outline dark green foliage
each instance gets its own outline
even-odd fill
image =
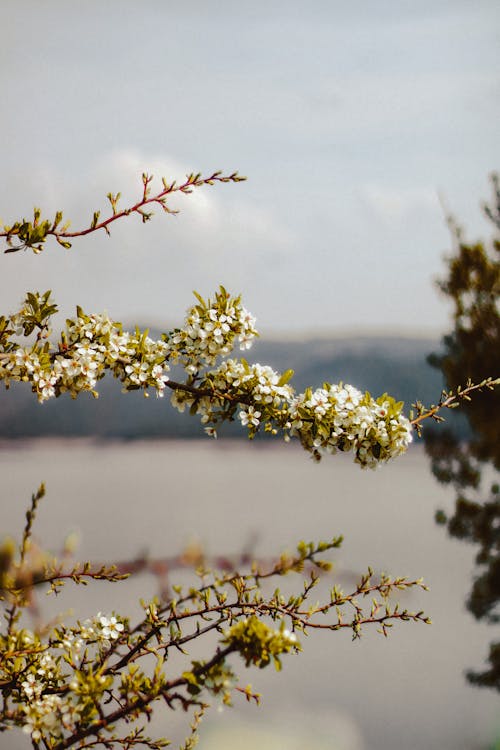
[[[453,485],[457,494],[453,516],[448,516],[440,510],[435,519],[446,526],[451,536],[477,545],[476,566],[473,585],[467,603],[468,610],[479,620],[497,624],[500,620],[500,496],[498,483],[491,484],[491,474],[500,469],[500,390],[479,393],[473,400],[463,405],[463,410],[472,430],[472,438],[466,443],[461,442],[452,429],[427,432],[426,449],[431,458],[433,472],[440,482]],[[438,286],[454,304],[454,330],[443,339],[443,351],[430,357],[429,362],[443,373],[447,388],[454,389],[469,378],[475,383],[489,376],[496,378],[500,373],[500,316],[498,307],[500,287],[500,193],[498,176],[492,176],[493,204],[483,206],[485,215],[494,226],[494,236],[488,244],[481,242],[467,244],[463,239],[461,230],[453,220],[449,220],[455,242],[454,254],[448,259],[448,275]],[[489,667],[481,671],[469,671],[466,675],[472,684],[494,688],[500,691],[500,642],[490,644]]]

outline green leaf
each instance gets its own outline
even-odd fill
[[[204,299],[194,290],[193,289],[193,294],[200,303],[202,307],[202,309],[206,309],[206,303]]]
[[[291,378],[292,378],[294,374],[294,370],[292,369],[287,369],[281,376],[278,382],[278,386],[283,386],[288,383]]]

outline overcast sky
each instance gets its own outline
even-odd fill
[[[179,322],[195,288],[206,295],[220,283],[243,296],[263,332],[394,330],[427,333],[447,330],[449,309],[433,286],[450,242],[438,196],[442,194],[471,237],[488,235],[478,204],[489,195],[488,174],[499,166],[500,81],[500,3],[496,0],[397,0],[250,2],[195,0],[183,3],[158,0],[71,3],[61,0],[2,0],[0,60],[0,217],[6,222],[29,215],[34,203],[48,213],[62,208],[75,229],[88,224],[95,208],[106,209],[105,193],[119,190],[132,201],[139,193],[141,172],[181,179],[187,171],[237,170],[249,177],[247,183],[214,187],[172,204],[183,209],[177,218],[158,215],[145,227],[133,216],[115,226],[111,239],[98,235],[76,242],[69,252],[51,244],[41,256],[21,253],[0,257],[1,313],[13,310],[27,289],[52,289],[66,316],[72,314],[75,303],[129,322],[150,321],[165,327]]]

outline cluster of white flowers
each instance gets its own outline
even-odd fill
[[[402,403],[386,395],[374,400],[369,393],[363,393],[349,385],[326,385],[314,391],[310,389],[296,396],[293,389],[286,382],[289,372],[282,376],[269,367],[231,359],[225,361],[215,370],[209,372],[200,384],[200,390],[208,389],[208,394],[200,397],[190,392],[176,391],[172,397],[172,403],[181,411],[188,407],[200,414],[202,423],[209,425],[204,430],[216,437],[215,425],[225,419],[233,419],[237,416],[252,438],[261,426],[272,435],[283,429],[286,441],[295,436],[309,452],[318,457],[323,453],[334,453],[338,451],[354,451],[356,462],[363,467],[374,467],[404,452],[412,439],[411,423],[401,414]]]
[[[157,396],[163,396],[170,368],[168,361],[182,364],[189,375],[197,373],[201,367],[213,365],[218,357],[228,355],[237,341],[241,349],[248,349],[257,334],[254,317],[242,306],[240,297],[233,298],[221,287],[214,299],[205,301],[199,296],[199,303],[188,311],[184,327],[156,341],[137,330],[133,333],[124,332],[121,325],[104,314],[87,315],[78,307],[76,318],[67,320],[66,328],[57,347],[52,352],[46,341],[38,341],[31,346],[23,347],[16,344],[0,350],[0,377],[8,387],[10,380],[30,382],[40,403],[68,391],[73,398],[83,391],[94,392],[98,381],[109,371],[123,383],[124,390],[155,388]],[[34,330],[26,325],[33,317],[33,307],[26,303],[20,310],[8,318],[15,334]],[[37,303],[51,303],[50,299],[42,295],[31,295]],[[47,327],[42,340],[50,333]]]
[[[206,430],[210,435],[217,436],[213,425],[228,418],[233,418],[238,406],[242,407],[237,415],[242,425],[248,428],[250,436],[254,435],[261,422],[265,422],[275,434],[278,430],[270,423],[278,422],[288,409],[288,404],[294,394],[293,389],[284,382],[285,378],[268,366],[257,364],[249,364],[244,360],[229,359],[223,361],[218,368],[207,373],[199,388],[203,393],[207,388],[210,394],[201,397],[187,391],[175,391],[171,399],[174,406],[182,412],[187,407],[195,407],[196,413],[201,415],[202,423],[213,423]]]
[[[85,646],[86,646],[87,636],[84,625],[82,625],[78,630],[69,629],[71,630],[65,629],[60,632],[57,646],[65,651],[73,664],[79,657],[80,657]]]
[[[234,347],[237,340],[241,350],[250,348],[254,338],[258,335],[255,326],[255,318],[242,306],[240,297],[232,298],[221,286],[213,301],[209,299],[205,301],[197,295],[199,302],[188,311],[184,328],[174,330],[168,341],[169,358],[174,362],[182,364],[188,373],[195,374],[204,366],[213,366],[218,357],[228,355]]]
[[[290,406],[289,420],[286,426],[290,435],[298,437],[305,448],[317,456],[324,452],[332,454],[338,451],[355,451],[355,461],[363,467],[374,467],[404,452],[412,440],[412,430],[410,422],[401,412],[403,404],[384,394],[375,401],[368,392],[364,394],[352,386],[324,384],[323,388],[318,389],[313,392],[309,389],[295,398]]]
[[[87,696],[85,672],[81,668],[82,661],[89,658],[92,646],[102,654],[122,635],[125,629],[124,621],[114,615],[104,615],[100,613],[72,628],[63,627],[54,630],[47,645],[43,644],[35,634],[28,630],[20,631],[15,642],[1,644],[4,651],[21,652],[21,680],[17,691],[12,692],[12,697],[18,708],[17,712],[13,715],[15,723],[36,742],[44,738],[59,739],[63,738],[65,730],[73,731],[83,715],[81,700]],[[70,665],[75,671],[76,677],[69,682],[64,665]],[[101,680],[104,687],[111,679],[92,674],[92,680]],[[0,682],[3,676],[0,668]]]
[[[99,612],[94,619],[93,624],[94,631],[98,642],[105,648],[110,648],[112,640],[117,640],[122,634],[124,631],[124,624],[113,615],[111,616],[107,616],[103,615]]]
[[[38,330],[37,341],[30,347],[21,347],[5,333],[4,318],[0,318],[0,377],[8,387],[10,380],[29,382],[41,402],[67,391],[75,398],[81,391],[95,392],[96,383],[109,371],[122,382],[124,391],[153,388],[161,398],[167,385],[172,389],[172,404],[181,412],[187,407],[199,415],[207,433],[217,437],[217,425],[224,421],[237,419],[252,438],[260,428],[272,434],[283,433],[286,441],[295,436],[313,456],[339,451],[353,451],[356,461],[363,467],[372,467],[404,452],[412,439],[411,424],[401,413],[402,404],[385,395],[375,400],[351,386],[324,384],[323,388],[297,395],[287,383],[293,371],[280,374],[269,367],[226,357],[238,342],[241,349],[249,348],[257,333],[253,316],[242,306],[240,297],[231,297],[221,285],[213,299],[205,300],[196,293],[198,303],[188,310],[184,326],[155,340],[137,329],[134,333],[124,332],[121,325],[105,315],[87,315],[78,307],[76,318],[68,320],[58,345],[52,349],[46,339],[50,331],[47,321],[56,310],[48,293],[37,295],[29,293],[21,310],[9,318],[11,328],[28,335]],[[180,364],[188,375],[185,383],[169,382],[170,364]],[[215,369],[207,371],[220,357],[225,357]]]
[[[73,730],[80,717],[78,706],[72,694],[60,695],[55,692],[61,683],[62,675],[59,664],[59,659],[54,657],[49,650],[43,650],[40,643],[33,633],[24,629],[21,637],[23,645],[29,655],[23,657],[24,678],[20,684],[19,693],[15,699],[19,707],[18,720],[24,732],[30,735],[34,742],[47,738],[61,739],[65,730]],[[34,649],[30,654],[30,647]]]
[[[83,647],[90,643],[95,643],[107,650],[111,645],[112,641],[116,640],[121,636],[125,629],[124,623],[114,615],[104,615],[99,611],[95,616],[86,620],[77,627],[72,629],[62,631],[60,634],[60,647],[79,656]]]
[[[26,702],[22,707],[24,718],[22,729],[25,733],[30,735],[34,743],[47,738],[62,739],[64,730],[74,730],[76,724],[81,718],[77,708],[67,696],[62,697],[53,693],[40,694],[26,694]],[[38,683],[37,689],[43,690],[45,686],[41,683]]]
[[[115,376],[121,380],[124,391],[150,387],[154,388],[158,397],[163,397],[166,384],[169,379],[167,373],[170,369],[166,361],[167,351],[167,346],[163,340],[155,340],[144,334],[121,332],[119,336],[110,342],[107,352],[106,364]]]
[[[79,308],[77,318],[69,320],[58,346],[51,357],[46,344],[37,343],[30,347],[18,347],[2,356],[0,360],[0,377],[8,385],[10,380],[30,382],[40,402],[69,391],[73,398],[83,391],[94,391],[97,383],[109,369],[123,384],[124,390],[153,387],[159,397],[163,396],[169,367],[166,362],[167,346],[163,340],[156,341],[138,331],[133,334],[123,332],[120,324],[113,321],[105,314],[86,315]],[[18,323],[19,313],[13,316]]]

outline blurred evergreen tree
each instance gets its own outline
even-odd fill
[[[431,459],[433,473],[440,482],[452,485],[456,492],[455,506],[452,516],[440,510],[435,519],[445,525],[451,536],[475,544],[477,548],[474,580],[467,604],[469,611],[479,620],[494,624],[500,623],[500,488],[499,484],[500,456],[500,389],[479,394],[474,400],[462,406],[472,431],[472,438],[466,443],[461,442],[453,428],[429,431],[426,437],[426,450]],[[493,236],[489,242],[466,243],[460,228],[453,218],[448,218],[454,244],[453,255],[448,259],[448,275],[438,286],[454,305],[454,329],[442,340],[442,352],[431,354],[429,363],[442,371],[448,389],[453,389],[470,378],[476,383],[489,376],[496,377],[500,374],[500,319],[499,302],[500,280],[500,185],[498,174],[491,177],[493,192],[492,202],[483,206],[484,214],[493,226]],[[467,678],[473,684],[500,690],[500,641],[491,643],[486,667],[480,671],[467,671]]]

